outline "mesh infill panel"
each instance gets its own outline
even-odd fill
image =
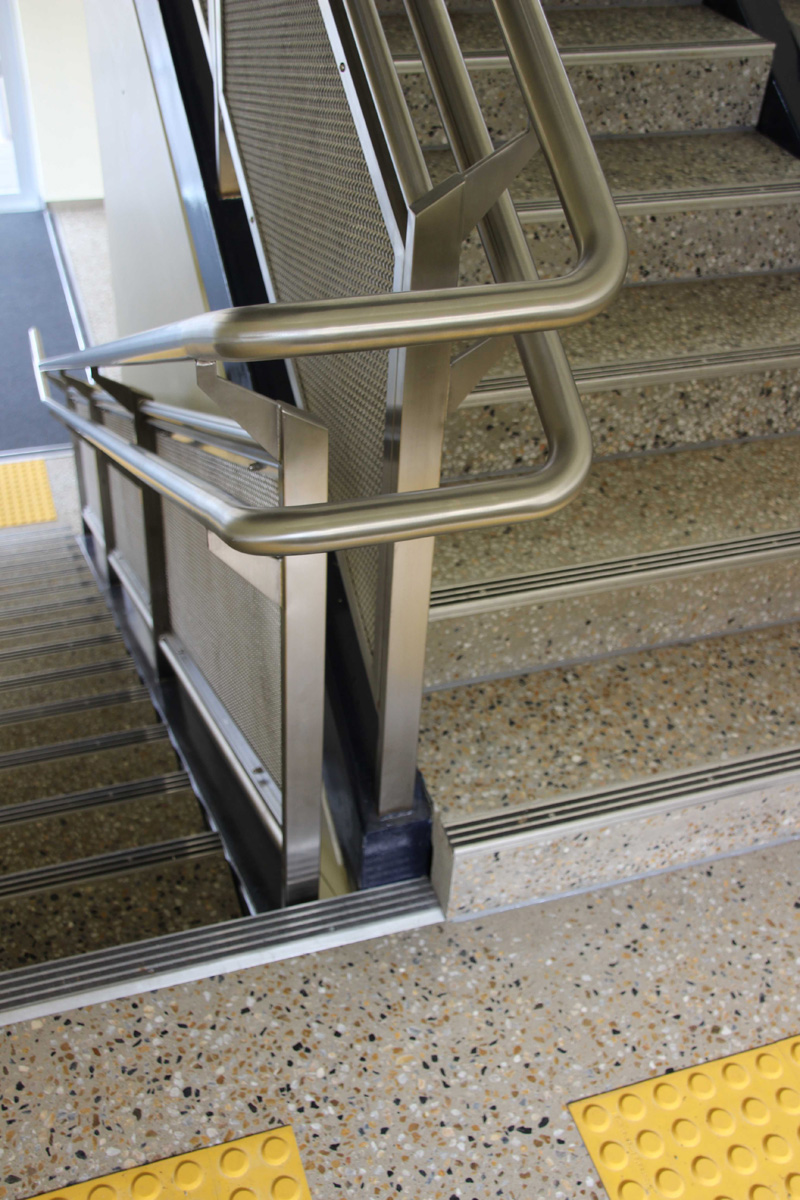
[[[178,507],[165,501],[164,510],[167,575],[172,628],[240,730],[280,787],[282,780],[281,609],[208,550],[206,530]],[[166,460],[218,486],[248,505],[268,508],[279,504],[276,478],[265,472],[250,473],[247,468],[160,433],[157,438],[158,453]]]
[[[282,4],[260,0],[227,0],[223,6],[224,87],[259,232],[278,299],[289,302],[392,291],[394,269],[393,252],[316,0],[296,0]],[[330,493],[333,500],[378,494],[381,489],[388,360],[387,351],[296,359],[295,364],[305,406],[326,423],[330,432]],[[377,549],[368,547],[345,555],[368,639],[372,646],[377,585]]]
[[[144,517],[141,490],[114,468],[109,467],[109,489],[112,507],[114,536],[116,547],[139,583],[144,596],[149,597],[149,581],[144,532]]]

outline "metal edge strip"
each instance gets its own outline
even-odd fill
[[[134,782],[107,786],[81,792],[28,801],[16,805],[0,806],[0,825],[27,821],[67,812],[154,795],[167,794],[191,788],[189,776],[185,771],[176,771],[166,775],[156,776]]]
[[[560,573],[562,578],[553,580],[547,574],[519,579],[500,580],[489,590],[485,584],[476,584],[474,590],[479,593],[470,598],[468,588],[460,589],[459,597],[450,599],[441,593],[430,602],[429,622],[447,620],[509,607],[516,607],[559,599],[569,596],[584,595],[692,573],[758,564],[796,556],[800,553],[800,530],[780,537],[744,540],[740,543],[724,543],[653,556],[649,564],[646,556],[581,567]]]
[[[647,780],[615,789],[554,799],[554,805],[549,806],[544,802],[538,807],[504,812],[479,820],[456,822],[442,828],[455,855],[491,851],[514,844],[538,841],[558,833],[588,829],[666,810],[684,808],[752,790],[760,785],[771,787],[800,778],[800,748],[789,751],[721,765],[713,769],[675,773],[660,781],[660,788],[650,795]],[[555,817],[550,813],[557,803],[561,806]],[[592,806],[601,804],[603,809],[596,812]]]
[[[106,614],[102,612],[64,618],[59,620],[10,625],[6,628],[0,628],[0,646],[4,639],[30,633],[37,633],[78,628],[92,624],[98,620],[102,621]],[[4,618],[0,614],[0,621]],[[41,644],[47,646],[46,642]]]
[[[140,687],[136,689],[126,689],[115,692],[78,697],[16,709],[0,711],[0,726],[4,726],[102,708],[123,703],[149,699],[149,694],[146,688]]]
[[[654,211],[672,212],[689,211],[708,208],[721,209],[743,206],[754,207],[777,203],[797,203],[800,192],[800,182],[789,184],[757,185],[737,187],[643,193],[613,194],[616,206],[623,216],[627,213],[632,215],[645,214]],[[515,206],[523,224],[544,221],[566,221],[565,213],[557,201],[517,201]]]
[[[151,866],[222,851],[223,845],[219,835],[211,830],[159,843],[125,849],[109,853],[0,876],[0,900],[46,888],[72,884]]]
[[[168,731],[165,725],[159,724],[131,730],[116,731],[54,744],[0,754],[0,770],[14,768],[21,766],[123,747],[168,740]]]
[[[30,686],[38,686],[104,672],[128,669],[135,670],[135,665],[131,659],[127,657],[118,659],[102,660],[47,672],[43,672],[33,675],[13,676],[0,680],[0,692],[14,690]]]
[[[42,655],[94,648],[123,642],[120,635],[114,632],[66,642],[25,645],[0,652],[0,662],[12,662]]]
[[[445,919],[428,879],[313,903],[190,932],[166,936],[126,947],[0,974],[0,1026],[165,987],[243,970],[434,924]]]
[[[623,368],[615,365],[578,367],[573,369],[573,375],[580,393],[676,382],[688,379],[703,379],[755,373],[765,370],[794,369],[800,366],[800,343],[785,346],[738,352],[734,351],[692,356],[675,356],[667,359],[634,362]],[[529,401],[531,397],[530,388],[523,376],[505,376],[484,380],[460,406],[464,409],[494,404]]]
[[[743,52],[748,57],[757,56],[771,59],[776,45],[757,36],[742,38],[687,43],[667,42],[657,44],[613,45],[558,48],[565,67],[608,63],[612,64],[645,61],[679,60],[703,58],[734,58]],[[511,70],[508,57],[501,52],[464,51],[464,58],[469,70],[474,73],[491,70]],[[393,61],[398,74],[423,74],[424,68],[421,59],[412,55],[396,55]]]

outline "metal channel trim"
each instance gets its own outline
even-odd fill
[[[445,918],[428,879],[424,879],[310,903],[217,925],[170,935],[119,948],[0,973],[0,1025],[41,1016],[234,971],[246,969],[438,923]]]
[[[794,369],[800,366],[800,344],[789,344],[785,346],[721,352],[704,355],[680,356],[636,362],[625,365],[610,364],[573,368],[573,376],[581,393],[665,383],[757,373],[764,370]],[[462,404],[460,408],[481,407],[490,404],[528,401],[531,397],[530,388],[525,377],[515,375],[484,380]]]
[[[155,865],[221,852],[224,845],[216,832],[204,832],[155,844],[127,849],[83,859],[0,876],[0,900],[30,892],[72,884]]]
[[[169,732],[164,725],[160,724],[138,729],[112,732],[79,739],[0,754],[0,770],[8,768],[43,762],[122,747],[167,740]]]
[[[123,703],[149,699],[149,694],[146,688],[141,687],[114,692],[68,699],[0,712],[0,727],[51,717],[92,710]]]
[[[159,640],[159,647],[201,715],[211,735],[255,807],[272,839],[279,848],[284,843],[281,825],[282,811],[282,794],[241,732],[175,635],[170,633]]]
[[[643,193],[614,194],[615,204],[622,215],[648,214],[653,211],[674,212],[711,208],[716,209],[743,206],[758,206],[777,203],[796,203],[800,194],[800,184],[775,183],[775,184]],[[544,221],[566,220],[564,212],[558,201],[516,201],[515,206],[523,224]]]
[[[640,816],[688,807],[754,790],[800,779],[800,747],[701,769],[680,772],[652,781],[645,780],[602,791],[573,795],[482,818],[454,823],[443,830],[455,855],[491,851],[505,846],[538,841],[557,833],[588,829]]]
[[[118,659],[104,660],[31,675],[14,676],[0,680],[0,692],[14,690],[24,687],[44,685],[49,683],[60,682],[83,677],[87,675],[130,669],[135,669],[133,662],[129,657]]]
[[[10,662],[32,657],[37,657],[55,653],[86,649],[118,643],[122,645],[122,640],[119,634],[115,632],[67,642],[36,644],[18,647],[0,652],[0,662]]]
[[[743,53],[748,57],[755,55],[771,59],[776,44],[756,36],[739,38],[687,43],[667,42],[656,44],[609,45],[585,47],[558,48],[565,67],[604,64],[624,63],[671,60],[731,58]],[[463,58],[472,73],[493,70],[511,70],[508,57],[501,52],[466,51]],[[425,71],[420,57],[399,55],[394,57],[395,68],[399,74],[419,74]]]
[[[708,571],[727,566],[741,566],[797,556],[800,551],[800,530],[760,537],[697,546],[660,553],[628,557],[594,564],[584,564],[571,568],[435,591],[432,595],[429,620],[438,621],[493,610],[499,607],[519,606],[632,585],[638,582],[671,577],[689,572]]]
[[[154,795],[167,794],[192,787],[188,775],[185,771],[176,771],[169,774],[117,785],[24,802],[19,804],[0,807],[0,825],[9,824],[43,818],[62,813]]]

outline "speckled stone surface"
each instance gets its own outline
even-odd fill
[[[43,818],[3,825],[0,840],[0,873],[11,873],[89,857],[136,846],[142,846],[203,831],[206,827],[197,799],[190,789],[178,792],[141,797],[57,814]]]
[[[628,283],[702,278],[728,274],[787,270],[800,266],[800,230],[797,216],[800,188],[797,195],[787,202],[768,204],[740,202],[736,207],[726,205],[716,209],[687,207],[679,211],[621,212],[628,247]],[[528,241],[540,277],[551,278],[566,274],[577,266],[577,252],[566,221],[549,219],[526,225]],[[492,282],[492,276],[477,234],[473,234],[466,240],[461,260],[460,281],[463,285]]]
[[[703,7],[684,9],[567,10],[551,13],[550,22],[559,49],[665,45],[661,61],[567,63],[567,71],[586,124],[592,134],[639,134],[755,127],[770,67],[771,51],[768,44],[755,42],[750,32]],[[471,75],[494,141],[503,141],[527,126],[527,114],[510,70],[474,68]],[[426,146],[447,143],[437,109],[423,73],[402,73],[401,81],[420,140]],[[462,14],[453,20],[465,52],[499,52],[501,44],[492,16]],[[742,42],[742,48],[722,56],[682,57],[670,53],[670,45],[715,42]],[[387,17],[384,23],[395,54],[416,54],[410,31],[402,17]],[[652,105],[653,93],[658,92],[659,105]]]
[[[104,663],[97,664],[97,671],[61,680],[52,680],[45,676],[30,682],[21,681],[19,686],[0,690],[0,711],[16,710],[35,705],[86,696],[108,693],[121,689],[137,687],[140,683],[138,675],[130,660],[125,658],[121,662],[121,669],[103,669]],[[120,659],[116,659],[114,663],[120,663]]]
[[[242,914],[228,864],[221,853],[142,868],[123,874],[57,886],[0,900],[0,918],[5,932],[0,957],[0,969],[46,961],[181,930],[237,918]]]
[[[544,797],[581,792],[656,775],[796,745],[800,731],[800,640],[796,624],[622,656],[563,670],[558,668],[489,683],[434,692],[423,699],[418,762],[437,812],[446,824],[475,814],[525,806]]]
[[[91,573],[83,557],[79,555],[69,557],[52,561],[48,558],[35,561],[7,562],[3,555],[3,579],[0,583],[0,589],[3,593],[10,587],[58,586],[59,581],[73,581],[90,578]]]
[[[59,715],[53,715],[20,721],[16,723],[0,726],[0,753],[25,749],[35,746],[45,746],[113,731],[139,728],[156,723],[157,718],[146,692],[143,698]]]
[[[472,921],[437,926],[16,1025],[3,1032],[4,1112],[9,1122],[3,1146],[4,1200],[12,1200],[286,1123],[292,1124],[314,1200],[358,1196],[486,1199],[604,1200],[604,1191],[565,1105],[579,1098],[795,1034],[800,995],[797,961],[800,886],[796,845],[790,846]]]
[[[665,454],[605,461],[594,464],[583,492],[564,509],[538,521],[437,537],[434,561],[434,589],[495,579],[513,578],[554,568],[800,528],[800,495],[795,483],[800,472],[800,438],[784,438],[679,452],[681,457]]]
[[[741,567],[730,567],[626,586],[622,582],[604,591],[515,605],[499,605],[491,611],[434,620],[429,623],[425,665],[425,687],[436,688],[641,648],[792,620],[800,619],[800,557]]]
[[[604,174],[615,197],[622,199],[645,195],[693,192],[701,194],[724,188],[749,188],[766,185],[792,185],[800,181],[800,161],[756,131],[719,131],[699,134],[673,134],[656,137],[599,138],[594,145]],[[557,202],[557,192],[543,154],[537,152],[510,187],[516,203]],[[436,148],[426,151],[426,161],[434,184],[443,181],[455,168],[449,149]]]
[[[124,646],[121,637],[110,637],[98,645],[77,645],[64,651],[46,647],[34,648],[30,655],[0,659],[0,679],[22,679],[38,672],[53,671],[90,663],[95,663],[118,658],[124,653]]]
[[[713,799],[678,809],[665,809],[642,816],[629,816],[623,823],[601,822],[586,830],[565,829],[537,838],[523,836],[500,847],[486,847],[458,855],[446,900],[440,895],[450,918],[550,898],[577,890],[606,885],[657,871],[663,871],[800,838],[800,783],[796,782]],[[445,834],[437,829],[437,841],[442,847]]]
[[[83,599],[73,603],[49,606],[45,611],[41,611],[41,605],[36,609],[25,612],[0,615],[0,636],[19,629],[21,620],[24,620],[24,628],[33,630],[41,626],[46,626],[57,622],[61,623],[91,621],[99,617],[103,618],[108,615],[108,609],[101,596],[97,594],[95,598]]]
[[[0,602],[3,608],[28,604],[29,599],[32,604],[44,602],[43,597],[50,603],[61,597],[77,600],[82,595],[90,595],[92,590],[96,591],[96,584],[87,569],[78,568],[67,571],[62,578],[38,579],[16,582],[12,579],[4,585],[0,594]]]
[[[17,804],[33,799],[72,793],[137,779],[145,779],[176,770],[178,765],[175,753],[167,740],[141,743],[13,767],[6,767],[0,770],[0,805]]]
[[[77,640],[115,632],[114,620],[106,608],[104,614],[92,614],[88,620],[81,620],[69,625],[60,624],[51,628],[29,627],[27,623],[16,622],[16,628],[14,632],[9,629],[0,629],[0,652],[23,646],[42,646],[52,643],[59,643],[73,639]]]
[[[792,370],[761,372],[711,379],[583,393],[582,402],[590,423],[596,460],[604,456],[674,448],[707,441],[727,441],[796,432],[800,429],[800,367]],[[460,408],[446,424],[441,478],[451,480],[470,475],[497,473],[543,462],[547,446],[533,400]]]

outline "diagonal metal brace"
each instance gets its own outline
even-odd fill
[[[450,382],[447,411],[448,416],[453,414],[473,391],[496,361],[508,350],[514,346],[514,339],[510,336],[497,336],[483,339],[475,343],[452,360],[450,366]]]

